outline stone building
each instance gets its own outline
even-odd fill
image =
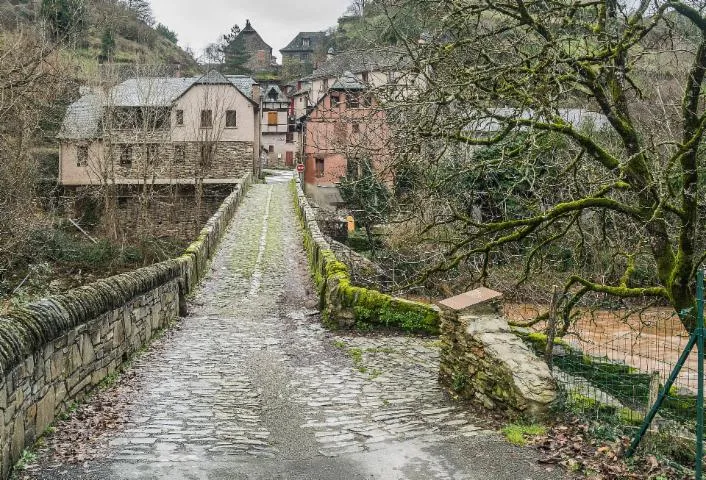
[[[260,98],[259,87],[252,78],[245,76],[224,76],[214,70],[202,76],[189,78],[157,77],[131,78],[111,88],[83,89],[81,98],[68,108],[58,137],[60,144],[59,179],[74,212],[80,214],[80,201],[111,188],[117,200],[121,225],[126,232],[146,217],[161,233],[190,238],[195,228],[211,215],[233,186],[248,173],[259,174],[260,126]]]
[[[285,48],[281,49],[283,70],[285,78],[299,78],[310,74],[324,62],[326,61],[327,41],[328,37],[325,32],[300,32]]]
[[[277,69],[276,62],[272,54],[273,49],[262,38],[259,34],[252,26],[248,19],[246,25],[236,38],[234,42],[241,42],[245,50],[249,56],[249,60],[243,66],[255,75],[262,73],[274,72]],[[225,62],[228,63],[228,58]]]
[[[248,76],[224,76],[214,70],[201,77],[183,78],[159,77],[132,78],[106,91],[95,89],[84,92],[80,99],[69,107],[58,136],[60,143],[59,183],[65,186],[144,183],[145,179],[157,184],[194,183],[196,178],[203,178],[205,183],[228,183],[257,168],[256,158],[259,147],[259,86]]]

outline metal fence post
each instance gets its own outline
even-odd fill
[[[697,407],[696,455],[695,476],[696,480],[702,480],[703,446],[704,422],[704,268],[699,268],[697,276],[697,325],[696,330],[697,338],[698,360],[698,382]]]

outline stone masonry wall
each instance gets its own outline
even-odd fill
[[[335,322],[343,328],[349,328],[360,322],[381,326],[400,328],[408,331],[433,334],[438,332],[439,318],[438,310],[432,306],[386,295],[375,290],[353,285],[346,265],[337,259],[330,245],[320,230],[316,218],[316,214],[310,205],[301,187],[301,183],[298,178],[294,187],[295,206],[304,229],[304,241],[315,283],[319,291],[322,314],[325,320]]]
[[[205,226],[198,237],[180,257],[131,272],[105,279],[60,295],[43,299],[0,318],[0,451],[2,455],[2,478],[8,478],[12,466],[20,457],[23,449],[31,445],[69,404],[84,397],[108,375],[116,370],[131,354],[150,341],[154,334],[185,311],[184,297],[193,290],[205,274],[209,263],[250,182],[249,174],[241,182]]]
[[[456,395],[489,409],[501,410],[513,417],[543,418],[549,415],[549,409],[556,396],[556,386],[546,363],[532,352],[518,336],[512,333],[507,321],[498,313],[490,309],[458,312],[442,306],[441,325],[441,337],[440,382]]]
[[[214,142],[214,149],[211,160],[205,166],[201,162],[201,152],[204,142],[173,142],[155,143],[157,148],[155,160],[151,164],[147,164],[146,146],[133,141],[125,143],[132,146],[132,162],[128,165],[121,164],[120,158],[121,150],[118,143],[112,150],[112,164],[115,170],[115,178],[146,178],[148,182],[153,175],[159,178],[184,179],[192,179],[197,175],[206,179],[226,179],[242,177],[253,170],[254,154],[254,142],[228,142],[222,141]],[[175,156],[175,150],[177,146],[184,149],[184,160],[178,160]]]
[[[141,208],[139,194],[135,192],[121,197],[115,213],[116,226],[121,235],[131,239],[145,230],[156,236],[188,241],[194,237],[200,229],[217,210],[230,193],[229,189],[235,186],[220,187],[216,189],[211,186],[205,186],[200,205],[197,205],[193,186],[181,186],[178,192],[173,195],[166,192],[155,194],[146,208]]]

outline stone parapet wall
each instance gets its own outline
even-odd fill
[[[440,382],[454,394],[486,408],[503,411],[512,417],[542,418],[548,416],[557,392],[555,383],[546,363],[541,359],[516,335],[511,330],[505,318],[495,311],[486,309],[477,312],[459,311],[442,307],[441,322],[441,337]]]
[[[439,323],[439,313],[436,307],[384,294],[377,291],[353,285],[346,265],[339,261],[318,226],[314,209],[310,205],[301,187],[301,183],[298,178],[293,184],[295,206],[304,230],[304,244],[308,255],[313,278],[319,293],[321,310],[325,321],[336,322],[340,327],[349,328],[361,323],[386,327],[400,328],[407,331],[433,334],[438,333]]]
[[[84,397],[137,350],[149,342],[155,333],[185,312],[185,296],[195,288],[206,273],[208,265],[251,180],[251,175],[246,175],[202,229],[199,236],[180,257],[134,271],[111,277],[57,296],[45,298],[0,318],[0,449],[2,456],[2,478],[8,478],[12,466],[20,457],[24,448],[30,446],[68,405]]]

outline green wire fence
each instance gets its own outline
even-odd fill
[[[637,313],[606,308],[583,310],[566,336],[554,340],[551,325],[536,325],[534,331],[521,332],[540,354],[546,355],[563,395],[565,408],[573,413],[586,418],[616,437],[628,436],[633,440],[625,455],[632,456],[645,438],[648,450],[661,450],[661,455],[677,464],[696,470],[696,479],[702,480],[703,437],[704,325],[704,270],[699,270],[697,277],[697,325],[693,332],[687,332],[678,316],[669,308],[647,308]]]

